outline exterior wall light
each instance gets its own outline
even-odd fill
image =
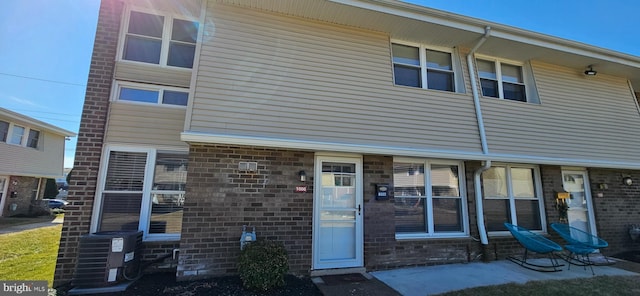
[[[589,65],[587,70],[585,71],[584,72],[585,75],[590,76],[595,76],[597,73],[597,71],[593,70],[593,66],[591,65]]]
[[[633,181],[630,176],[627,176],[622,179],[623,183],[624,184],[628,186],[632,185],[633,183]]]
[[[300,180],[300,182],[306,182],[306,172],[304,170],[300,170],[302,171],[299,171],[298,175]]]

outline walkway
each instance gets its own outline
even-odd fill
[[[505,261],[493,261],[489,263],[475,263],[443,265],[370,272],[376,278],[405,296],[422,295],[433,295],[458,290],[482,286],[497,285],[512,283],[525,283],[531,281],[555,280],[592,277],[591,270],[573,265],[569,271],[565,262],[564,270],[559,272],[538,272],[523,268],[512,262],[504,260]],[[594,266],[595,276],[608,275],[640,275],[614,266]]]
[[[44,219],[40,222],[30,223],[22,223],[7,225],[0,225],[0,235],[3,234],[18,232],[26,230],[34,229],[44,227],[55,226],[59,224],[63,223],[63,219],[61,215],[57,217],[59,218]],[[2,218],[3,220],[10,219],[29,219],[27,218]],[[34,220],[41,220],[39,219],[31,219]]]

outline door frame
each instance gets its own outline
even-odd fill
[[[2,197],[0,201],[0,217],[4,216],[3,215],[6,202],[8,196],[7,196],[10,178],[10,176],[2,175],[0,175],[0,180],[3,179],[5,180],[4,184],[4,188],[0,188],[0,196]]]
[[[564,178],[565,174],[582,174],[584,181],[584,197],[586,202],[587,210],[587,216],[589,229],[589,233],[597,237],[597,230],[595,222],[595,216],[594,212],[591,192],[589,174],[588,176],[588,171],[586,168],[564,167],[561,170],[561,174],[563,182],[563,191],[564,189]],[[567,221],[568,225],[569,223],[568,219]]]
[[[338,154],[321,154],[317,153],[315,156],[314,167],[314,182],[312,232],[312,270],[326,269],[364,267],[364,231],[363,186],[363,178],[362,155]],[[355,201],[356,208],[360,206],[360,214],[356,209],[355,230],[355,258],[352,260],[346,260],[332,265],[319,263],[319,252],[320,233],[319,229],[320,225],[320,217],[319,213],[321,200],[322,162],[347,163],[354,163],[356,168]]]

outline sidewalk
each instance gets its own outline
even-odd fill
[[[482,286],[497,285],[512,283],[525,283],[531,281],[556,280],[593,277],[590,268],[585,270],[581,267],[574,266],[569,270],[566,264],[561,272],[539,272],[523,268],[507,260],[503,260],[486,263],[476,263],[456,264],[422,267],[371,272],[372,275],[404,296],[421,295],[433,295],[453,291]],[[639,264],[625,261],[620,263],[620,269],[615,266],[594,266],[593,268],[596,276],[609,275],[640,275],[627,270],[638,270]]]
[[[17,232],[44,227],[55,226],[62,223],[64,218],[60,215],[55,218],[25,218],[2,218],[2,221],[0,221],[0,235],[4,234]],[[1,222],[8,221],[7,219],[25,219],[25,221],[19,221],[20,222],[13,225],[13,220],[11,224],[8,223],[4,224]],[[21,222],[26,222],[24,223],[19,223]]]

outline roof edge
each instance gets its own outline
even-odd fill
[[[484,28],[488,26],[492,27],[492,36],[520,42],[524,42],[556,50],[566,51],[575,54],[577,49],[581,55],[601,59],[608,60],[612,62],[629,65],[640,68],[640,57],[633,55],[584,43],[515,27],[480,19],[444,11],[419,5],[396,0],[329,0],[329,1],[346,5],[390,14],[402,17],[409,18],[421,21],[428,21],[423,18],[435,18],[447,20],[448,25],[461,29],[482,34],[484,33]]]
[[[14,119],[20,120],[28,123],[36,127],[67,137],[74,137],[78,135],[73,132],[66,130],[50,124],[36,119],[4,108],[0,107],[0,114],[8,117]]]

